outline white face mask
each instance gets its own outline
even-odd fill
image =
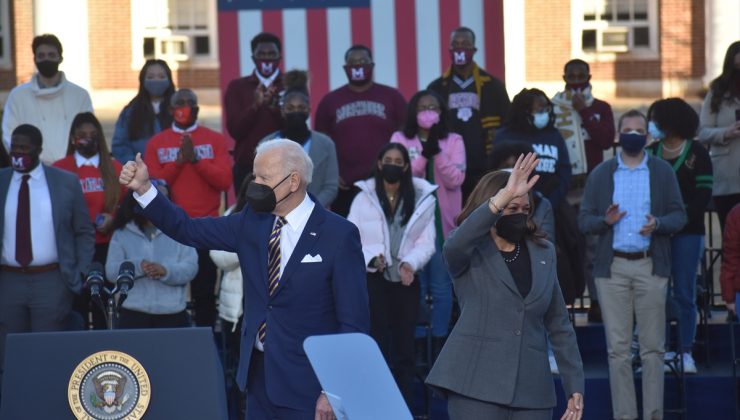
[[[539,112],[541,113],[537,113],[533,114],[533,124],[536,128],[541,129],[545,128],[548,125],[549,121],[549,112]]]

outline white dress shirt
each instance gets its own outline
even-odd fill
[[[273,72],[273,74],[268,77],[264,77],[262,74],[255,70],[255,74],[259,80],[262,85],[266,88],[269,88],[274,81],[277,77],[280,72],[279,68],[277,70]]]
[[[30,266],[39,266],[58,262],[58,255],[52,211],[52,205],[47,181],[43,165],[40,164],[29,173],[30,177],[28,181],[29,191],[31,236],[33,257]],[[18,197],[23,174],[14,170],[8,189],[5,207],[1,264],[19,267],[20,265],[16,260],[16,229]]]
[[[89,158],[82,156],[79,152],[75,151],[74,156],[76,164],[78,168],[85,166],[93,166],[98,169],[101,156],[97,153],[93,156]]]
[[[286,222],[281,229],[280,240],[281,257],[280,276],[282,276],[284,270],[290,259],[301,236],[309,218],[315,206],[315,204],[306,193],[303,200],[298,206],[285,216]],[[156,188],[151,188],[141,196],[135,192],[133,196],[144,209],[156,196],[157,192]],[[261,351],[265,350],[257,335],[255,338],[255,348]],[[269,324],[267,333],[269,335]],[[269,261],[265,261],[266,266]]]

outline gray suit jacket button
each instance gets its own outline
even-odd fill
[[[516,330],[515,333],[515,335],[519,336],[521,335],[521,331],[520,330]]]

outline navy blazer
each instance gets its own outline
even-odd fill
[[[265,319],[267,324],[265,347],[265,379],[268,396],[275,405],[304,410],[316,404],[321,388],[302,347],[305,338],[315,335],[350,332],[368,332],[370,323],[365,268],[359,233],[355,225],[316,204],[292,255],[285,268],[278,287],[273,296],[269,295],[267,285],[268,242],[275,218],[274,214],[257,213],[247,206],[241,212],[227,216],[191,219],[186,213],[159,193],[143,212],[160,230],[177,241],[196,248],[234,252],[238,255],[244,281],[244,316],[241,340],[241,350],[237,381],[241,389],[246,389],[247,373],[258,327]],[[322,261],[309,263],[301,262],[307,254],[313,257],[320,255]],[[309,195],[315,204],[317,199]]]
[[[79,179],[75,174],[53,167],[42,165],[45,175],[52,206],[52,214],[59,266],[63,281],[72,292],[79,294],[83,285],[81,274],[86,271],[93,258],[95,242],[94,230],[80,184]],[[14,172],[13,168],[2,168],[0,172],[0,243],[3,233],[5,212],[4,212],[9,186]]]

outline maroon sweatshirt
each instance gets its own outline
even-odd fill
[[[267,135],[281,129],[281,114],[276,100],[273,104],[260,106],[258,109],[253,106],[255,92],[260,83],[258,78],[253,74],[252,75],[234,80],[229,83],[224,96],[224,110],[226,117],[226,126],[229,134],[235,140],[234,159],[238,164],[248,167],[251,173],[253,164],[254,152],[258,142]],[[275,86],[276,92],[283,91],[282,74],[279,74],[271,86]]]
[[[589,134],[590,140],[585,142],[585,149],[587,164],[587,169],[589,173],[603,160],[603,151],[609,149],[613,145],[615,138],[615,130],[614,119],[611,107],[607,102],[594,98],[592,105],[579,111],[580,116],[582,120],[582,126]]]
[[[363,92],[354,92],[346,85],[327,94],[318,105],[315,117],[315,130],[327,134],[335,143],[340,176],[348,186],[356,181],[368,178],[381,148],[390,141],[392,134],[402,126],[406,111],[406,101],[397,89],[382,84],[374,83],[371,88]]]

